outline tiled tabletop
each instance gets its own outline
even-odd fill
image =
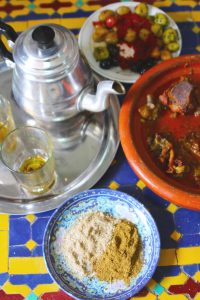
[[[158,226],[161,238],[161,257],[155,273],[145,288],[132,299],[145,300],[178,300],[189,299],[200,300],[200,213],[178,207],[158,197],[146,187],[142,181],[138,179],[127,163],[121,148],[119,150],[113,163],[105,175],[95,187],[108,187],[129,193],[139,199],[151,212]],[[42,247],[44,230],[52,211],[44,213],[20,216],[1,214],[0,219],[0,300],[19,300],[23,299],[32,300],[40,299],[47,300],[59,300],[72,299],[61,291],[55,282],[51,278],[47,271],[42,254]],[[36,24],[50,22],[60,24],[70,29],[77,35],[85,19],[94,11],[104,5],[118,1],[100,0],[59,0],[55,1],[49,0],[0,0],[0,18],[14,27],[19,33]],[[166,12],[178,23],[183,39],[183,49],[181,54],[200,53],[200,1],[184,0],[148,1]]]

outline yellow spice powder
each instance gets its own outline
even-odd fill
[[[112,238],[105,251],[97,260],[93,262],[93,269],[100,280],[105,281],[111,282],[115,280],[122,280],[129,285],[131,279],[137,275],[140,270],[142,265],[141,256],[141,244],[139,235],[137,229],[134,224],[126,220],[121,220],[117,225],[116,223],[113,233]]]

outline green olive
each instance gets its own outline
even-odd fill
[[[143,17],[147,17],[148,13],[148,8],[147,4],[143,3],[141,3],[135,7],[135,13]]]
[[[131,42],[135,41],[136,37],[136,33],[132,28],[128,28],[125,36],[124,39],[126,42]]]
[[[114,11],[110,10],[106,10],[102,11],[99,15],[99,21],[100,21],[104,22],[108,17],[114,15],[115,14]]]
[[[156,37],[161,37],[163,33],[163,29],[161,25],[159,24],[152,24],[151,26],[151,30],[154,34]]]
[[[150,33],[150,31],[148,29],[144,28],[142,28],[139,32],[139,36],[141,40],[145,41],[148,37]]]
[[[95,42],[99,42],[104,41],[104,39],[107,33],[109,32],[108,29],[107,29],[103,27],[97,27],[95,31],[93,32],[92,37],[93,41]]]
[[[166,15],[161,13],[157,13],[154,18],[154,23],[158,24],[162,26],[167,26],[168,24],[168,19]]]
[[[168,43],[173,42],[177,41],[178,37],[177,31],[174,29],[170,27],[164,31],[163,34],[163,40],[164,44],[170,44]]]
[[[118,40],[117,32],[111,31],[113,32],[108,32],[105,37],[105,42],[109,44],[115,44],[119,41]]]
[[[107,59],[109,56],[109,52],[107,48],[108,47],[98,47],[94,48],[93,54],[95,59],[97,60],[95,61],[99,61]]]
[[[126,6],[121,6],[116,10],[118,11],[116,11],[118,15],[124,15],[129,13],[130,12],[130,8]]]
[[[167,45],[167,49],[171,52],[176,52],[180,47],[178,42],[172,42],[168,44]]]

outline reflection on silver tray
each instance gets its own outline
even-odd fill
[[[0,212],[15,214],[21,214],[36,213],[50,210],[57,207],[70,197],[81,191],[91,188],[103,175],[110,165],[114,157],[119,144],[118,129],[119,102],[116,96],[110,96],[110,107],[106,112],[94,114],[86,113],[75,116],[75,120],[60,123],[59,128],[46,125],[46,127],[53,135],[55,147],[56,171],[56,182],[49,193],[41,196],[36,197],[26,193],[19,185],[11,173],[0,163]],[[41,124],[37,123],[29,116],[20,110],[11,96],[11,83],[12,71],[7,68],[4,64],[0,63],[0,93],[11,101],[16,126],[27,125],[39,127]]]

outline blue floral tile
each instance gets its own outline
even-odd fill
[[[20,218],[18,219],[11,219],[10,222],[10,231],[9,229],[10,235],[10,239],[9,243],[11,246],[14,245],[22,245],[26,243],[31,237],[30,222],[24,218]]]
[[[190,235],[184,234],[180,240],[178,242],[179,247],[185,247],[200,246],[200,233],[198,234],[194,234]]]
[[[32,225],[32,239],[36,242],[38,243],[36,244],[42,244],[43,241],[44,231],[48,222],[48,218],[38,218]]]
[[[181,271],[180,266],[165,266],[161,267],[157,267],[157,268],[153,276],[153,278],[156,282],[160,282],[161,281],[163,277],[168,277],[175,276],[179,275]]]
[[[40,213],[34,214],[38,217],[36,218],[50,217],[53,213],[55,210],[51,210],[49,211],[48,211]]]
[[[10,246],[9,249],[9,256],[12,257],[27,257],[31,256],[31,251],[25,246]]]
[[[174,218],[177,229],[177,231],[181,233],[182,234],[198,234],[200,231],[200,212],[197,212],[185,209],[182,208],[182,209],[177,210],[174,215]]]
[[[28,285],[31,289],[34,289],[37,285],[42,284],[49,284],[53,282],[49,274],[26,274],[22,275],[11,275],[10,278],[10,283],[14,284],[15,285],[20,285],[24,284]]]
[[[155,208],[150,211],[159,229],[160,236],[161,242],[161,248],[173,248],[177,247],[177,242],[171,239],[170,236],[173,232],[175,230],[175,226],[173,216],[171,213],[165,210],[162,210],[158,208]]]
[[[144,195],[148,197],[149,199],[150,201],[151,199],[151,203],[156,203],[156,205],[159,205],[160,209],[167,207],[169,204],[169,202],[163,199],[157,195],[152,191],[149,189],[145,189],[144,191]]]
[[[23,218],[27,215],[10,215],[10,219],[18,219]]]
[[[159,7],[164,10],[166,13],[169,12],[176,12],[177,10],[177,6],[175,3],[171,5],[168,7],[166,6],[162,7],[163,6]],[[181,5],[181,11],[191,11],[191,7],[190,6],[185,4],[186,5]],[[184,1],[181,2],[184,3]]]
[[[198,34],[194,33],[192,30],[193,26],[194,28],[194,23],[182,23],[180,27],[179,26],[182,38],[183,48],[184,49],[195,49],[195,48],[198,43]]]
[[[110,183],[110,177],[120,185],[132,185],[132,186],[136,184],[138,180],[138,178],[133,171],[129,165],[125,157],[121,147],[120,147],[115,157],[116,163],[110,167],[103,177],[95,186],[95,188],[102,187],[102,186],[107,187]]]
[[[32,256],[42,256],[43,254],[43,247],[41,246],[36,246],[32,251]]]
[[[183,268],[184,272],[191,276],[193,276],[198,270],[198,265],[194,264],[195,265],[189,265],[183,266]]]
[[[9,276],[9,274],[7,273],[0,273],[0,286],[4,286],[2,285],[8,280]]]

